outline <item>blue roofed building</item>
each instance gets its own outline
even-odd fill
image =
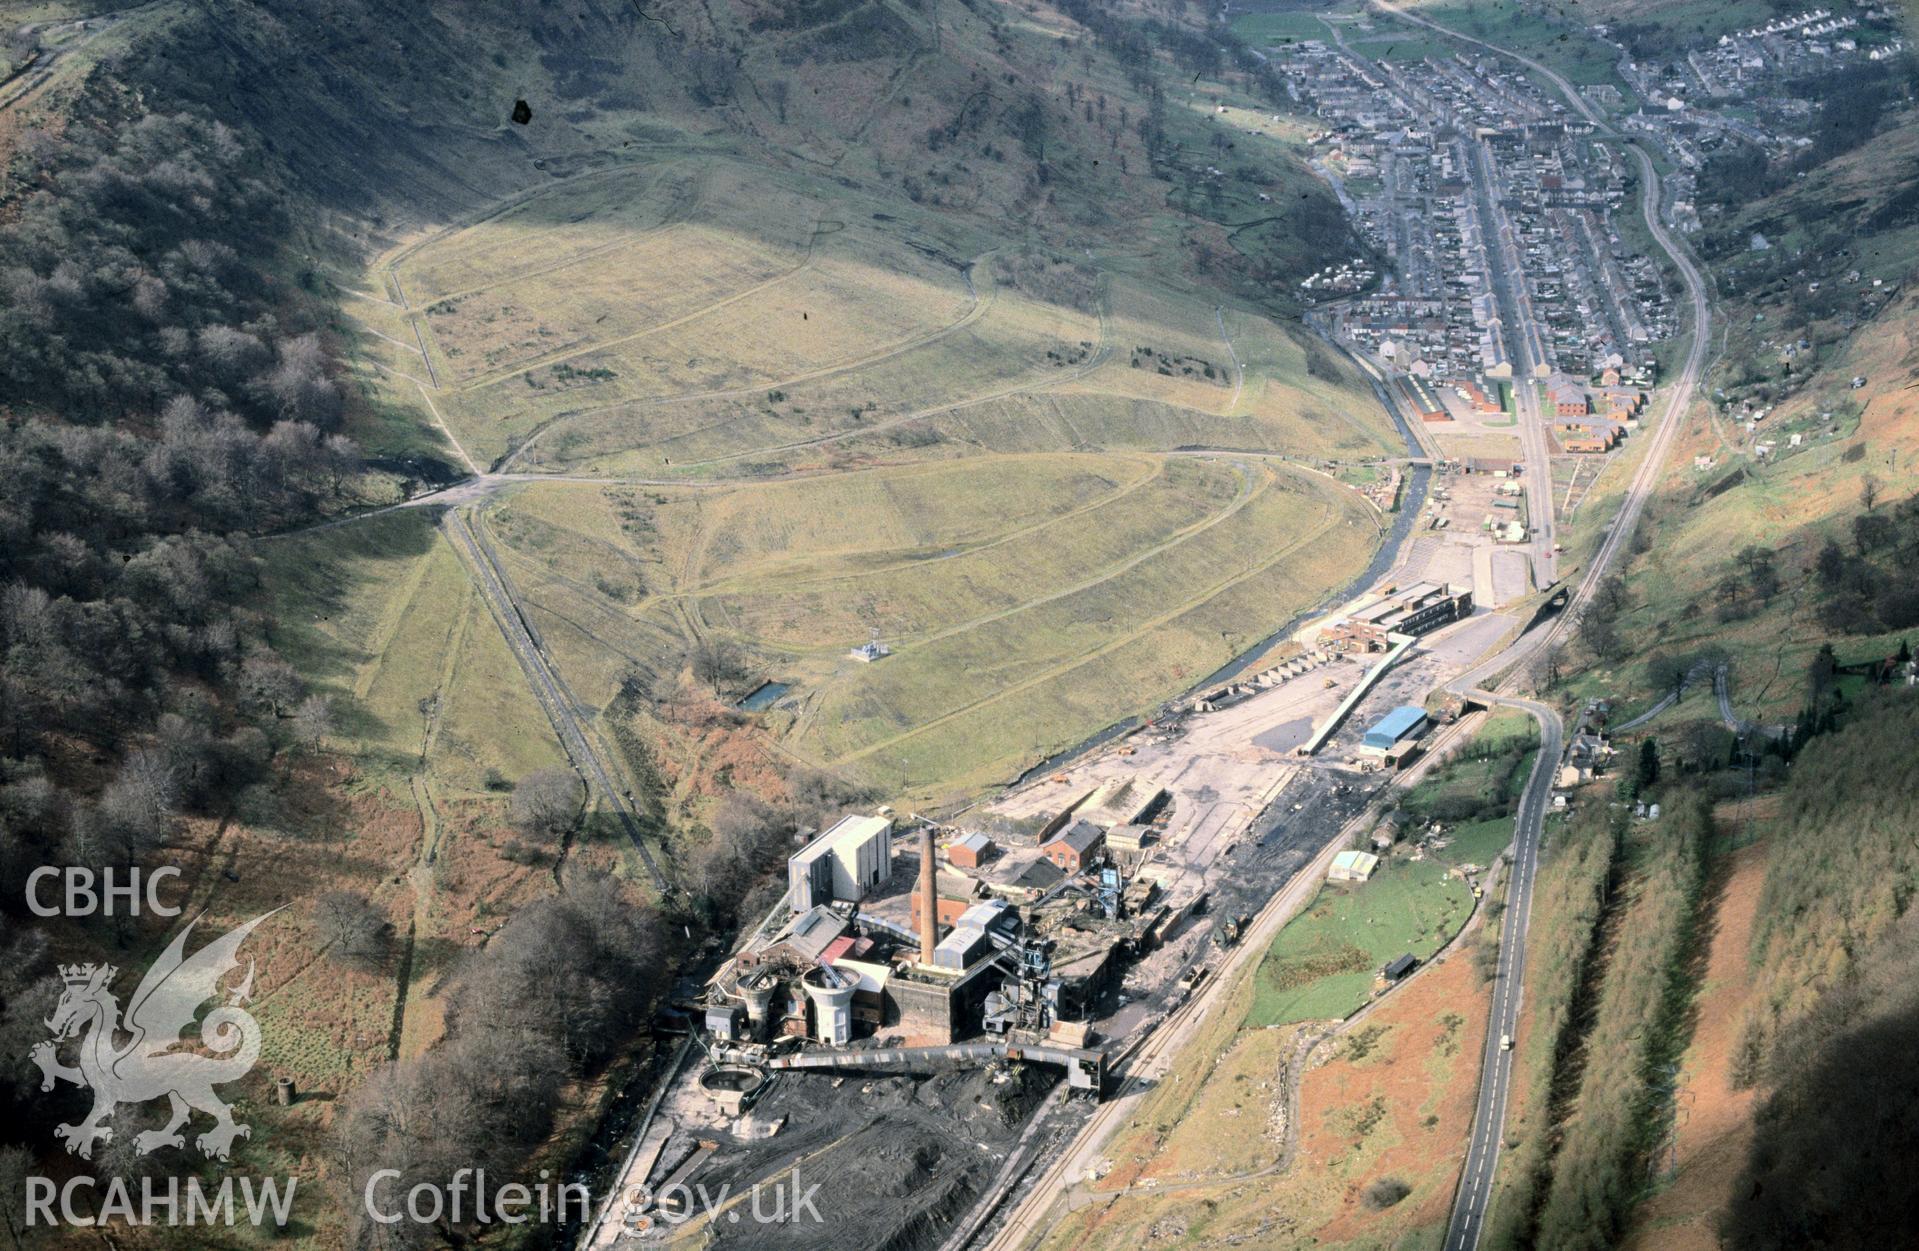
[[[1375,753],[1385,753],[1402,743],[1418,737],[1428,724],[1428,719],[1423,707],[1404,705],[1394,709],[1365,731],[1360,750]]]

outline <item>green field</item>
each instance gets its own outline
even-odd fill
[[[1430,58],[1445,59],[1460,51],[1461,45],[1444,34],[1428,31],[1411,25],[1381,21],[1377,23],[1375,33],[1361,37],[1349,36],[1349,42],[1356,52],[1374,59],[1402,65],[1417,64]]]
[[[1409,6],[1423,17],[1457,31],[1542,62],[1576,84],[1620,83],[1614,67],[1618,51],[1593,37],[1576,14],[1567,13],[1550,18],[1540,9],[1521,4],[1518,0],[1473,0],[1472,4],[1453,0],[1440,0]]]
[[[1281,930],[1256,971],[1248,1026],[1256,1028],[1349,1016],[1368,1001],[1378,968],[1404,952],[1424,960],[1445,945],[1464,923],[1473,908],[1472,892],[1463,880],[1448,875],[1452,866],[1473,863],[1485,868],[1512,840],[1512,820],[1499,818],[1450,831],[1451,845],[1417,862],[1397,856],[1385,858],[1372,879],[1363,884],[1327,883],[1311,906]]]
[[[1330,37],[1326,27],[1312,11],[1280,11],[1236,14],[1229,23],[1232,31],[1242,39],[1256,47],[1311,40],[1329,41]]]

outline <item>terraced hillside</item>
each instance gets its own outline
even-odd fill
[[[1319,599],[1367,559],[1378,529],[1351,491],[1317,475],[1249,456],[1032,453],[867,469],[715,488],[535,486],[489,507],[483,515],[532,605],[537,628],[582,690],[610,690],[635,668],[677,662],[695,640],[717,638],[742,645],[760,674],[792,686],[765,719],[794,755],[897,792],[991,784],[1051,750],[1190,684]],[[876,637],[892,654],[869,664],[850,652]]]
[[[938,18],[939,55],[916,54],[927,78],[850,119],[789,88],[762,135],[705,131],[671,107],[649,116],[646,142],[409,233],[340,286],[359,373],[373,409],[444,433],[448,459],[524,481],[480,510],[541,637],[586,708],[606,709],[623,689],[662,693],[697,655],[724,652],[726,673],[707,693],[734,699],[765,679],[791,687],[764,720],[789,756],[891,790],[945,798],[995,781],[1187,686],[1323,598],[1363,567],[1380,530],[1370,506],[1302,463],[1394,455],[1398,437],[1360,382],[1298,326],[1247,300],[1210,258],[1229,251],[1239,266],[1271,266],[1291,212],[1257,187],[1299,186],[1298,201],[1316,202],[1287,126],[1259,125],[1240,87],[1191,83],[1174,106],[1144,102],[1089,38],[1057,13],[1024,30],[965,13]],[[958,65],[974,83],[936,139],[886,110],[925,114]],[[1013,143],[972,115],[1024,97]],[[860,136],[827,164],[806,157],[823,129]],[[1186,164],[1204,159],[1225,165],[1201,198]],[[893,653],[875,665],[848,654],[875,638]],[[1082,45],[1072,62],[1049,50],[1059,37]]]
[[[1218,446],[1322,455],[1383,451],[1381,422],[1343,376],[1311,377],[1306,344],[1265,318],[1220,313],[1196,296],[1109,272],[1095,263],[1047,258],[968,224],[799,175],[782,175],[738,161],[690,158],[616,168],[571,180],[467,226],[435,233],[384,258],[368,280],[390,294],[348,306],[363,328],[366,360],[400,391],[423,389],[467,453],[490,464],[543,471],[728,476],[828,467],[838,459],[908,451],[920,456],[1081,446]]]

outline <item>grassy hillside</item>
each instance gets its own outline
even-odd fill
[[[667,683],[704,639],[738,648],[726,687],[740,693],[763,675],[792,687],[762,719],[792,754],[887,789],[913,793],[987,784],[1197,679],[1257,640],[1260,631],[1309,607],[1368,554],[1378,525],[1349,489],[1281,464],[1244,457],[1037,453],[959,459],[718,488],[539,486],[511,496],[485,515],[538,611],[542,631],[584,693],[609,691],[637,670]],[[861,664],[848,653],[876,636],[893,650],[883,661]]]
[[[1335,205],[1298,163],[1299,135],[1266,119],[1259,80],[1198,26],[1082,10],[826,3],[799,9],[707,9],[675,36],[623,28],[620,40],[732,49],[737,65],[724,73],[696,57],[646,88],[610,58],[569,59],[505,33],[497,60],[549,76],[541,88],[518,87],[535,119],[486,141],[479,159],[496,162],[531,135],[604,150],[525,170],[520,189],[409,232],[359,273],[340,275],[343,321],[371,413],[412,412],[450,440],[443,457],[520,473],[608,480],[612,494],[529,489],[488,515],[582,698],[604,708],[636,673],[657,697],[696,653],[729,659],[708,693],[734,698],[765,677],[795,687],[765,722],[792,757],[922,799],[972,791],[1177,691],[1309,607],[1363,564],[1378,524],[1352,493],[1276,462],[1391,454],[1397,438],[1355,375],[1290,321],[1286,279],[1350,244]],[[773,523],[808,526],[816,552],[758,553]],[[872,667],[847,660],[849,649],[876,636],[896,653]],[[1033,512],[1057,498],[1073,507],[1049,525]],[[1247,454],[1236,461],[1169,456],[1207,450]]]
[[[493,466],[526,473],[704,482],[858,527],[872,520],[839,477],[952,461],[944,481],[1018,519],[1034,458],[1066,454],[1209,483],[1163,512],[1153,492],[1083,520],[1007,542],[1013,521],[956,560],[924,561],[918,549],[950,544],[939,524],[891,558],[913,564],[849,599],[834,586],[863,565],[820,566],[804,590],[775,568],[628,576],[659,553],[563,541],[517,566],[590,705],[607,707],[638,673],[652,692],[700,650],[734,656],[722,695],[762,674],[800,679],[805,714],[776,725],[797,757],[919,793],[976,787],[1178,689],[1307,607],[1363,562],[1376,525],[1354,496],[1262,458],[1369,457],[1397,450],[1396,436],[1353,374],[1290,321],[1293,279],[1353,245],[1331,196],[1299,165],[1300,135],[1268,118],[1260,67],[1203,24],[1170,11],[865,2],[653,6],[577,0],[514,17],[449,4],[393,14],[357,0],[318,5],[156,4],[84,30],[86,48],[12,118],[50,128],[84,107],[103,120],[158,105],[267,137],[265,168],[290,205],[299,290],[335,308],[326,347],[344,349],[351,373],[341,424],[395,485]],[[347,709],[333,742],[370,761],[404,754],[425,723],[403,708],[440,688],[400,653],[437,630],[411,618],[451,611],[463,647],[487,646],[445,553],[417,565],[366,563],[362,537],[340,530],[264,551],[279,603],[306,612],[316,569],[335,569],[342,597],[399,579],[360,635],[345,616],[325,626],[362,651],[354,681],[336,682],[329,649],[297,636],[292,648]],[[478,744],[447,765],[458,789],[527,773],[539,752]],[[659,505],[629,496],[627,528],[673,527],[679,493],[663,485]],[[893,664],[848,670],[844,653],[876,632],[899,651]],[[515,743],[547,740],[534,707],[493,709]],[[791,496],[746,494],[748,484],[803,475],[823,483]],[[1239,463],[1175,464],[1167,454],[1196,448],[1251,453]],[[532,492],[498,510],[502,522],[548,507]],[[978,672],[1000,673],[1006,697],[970,689]],[[711,522],[715,551],[731,545],[726,516]],[[553,526],[594,530],[560,506]]]

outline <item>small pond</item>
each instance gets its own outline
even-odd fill
[[[737,707],[743,711],[756,712],[767,709],[791,688],[791,684],[773,681],[768,681],[759,686],[738,702]]]

